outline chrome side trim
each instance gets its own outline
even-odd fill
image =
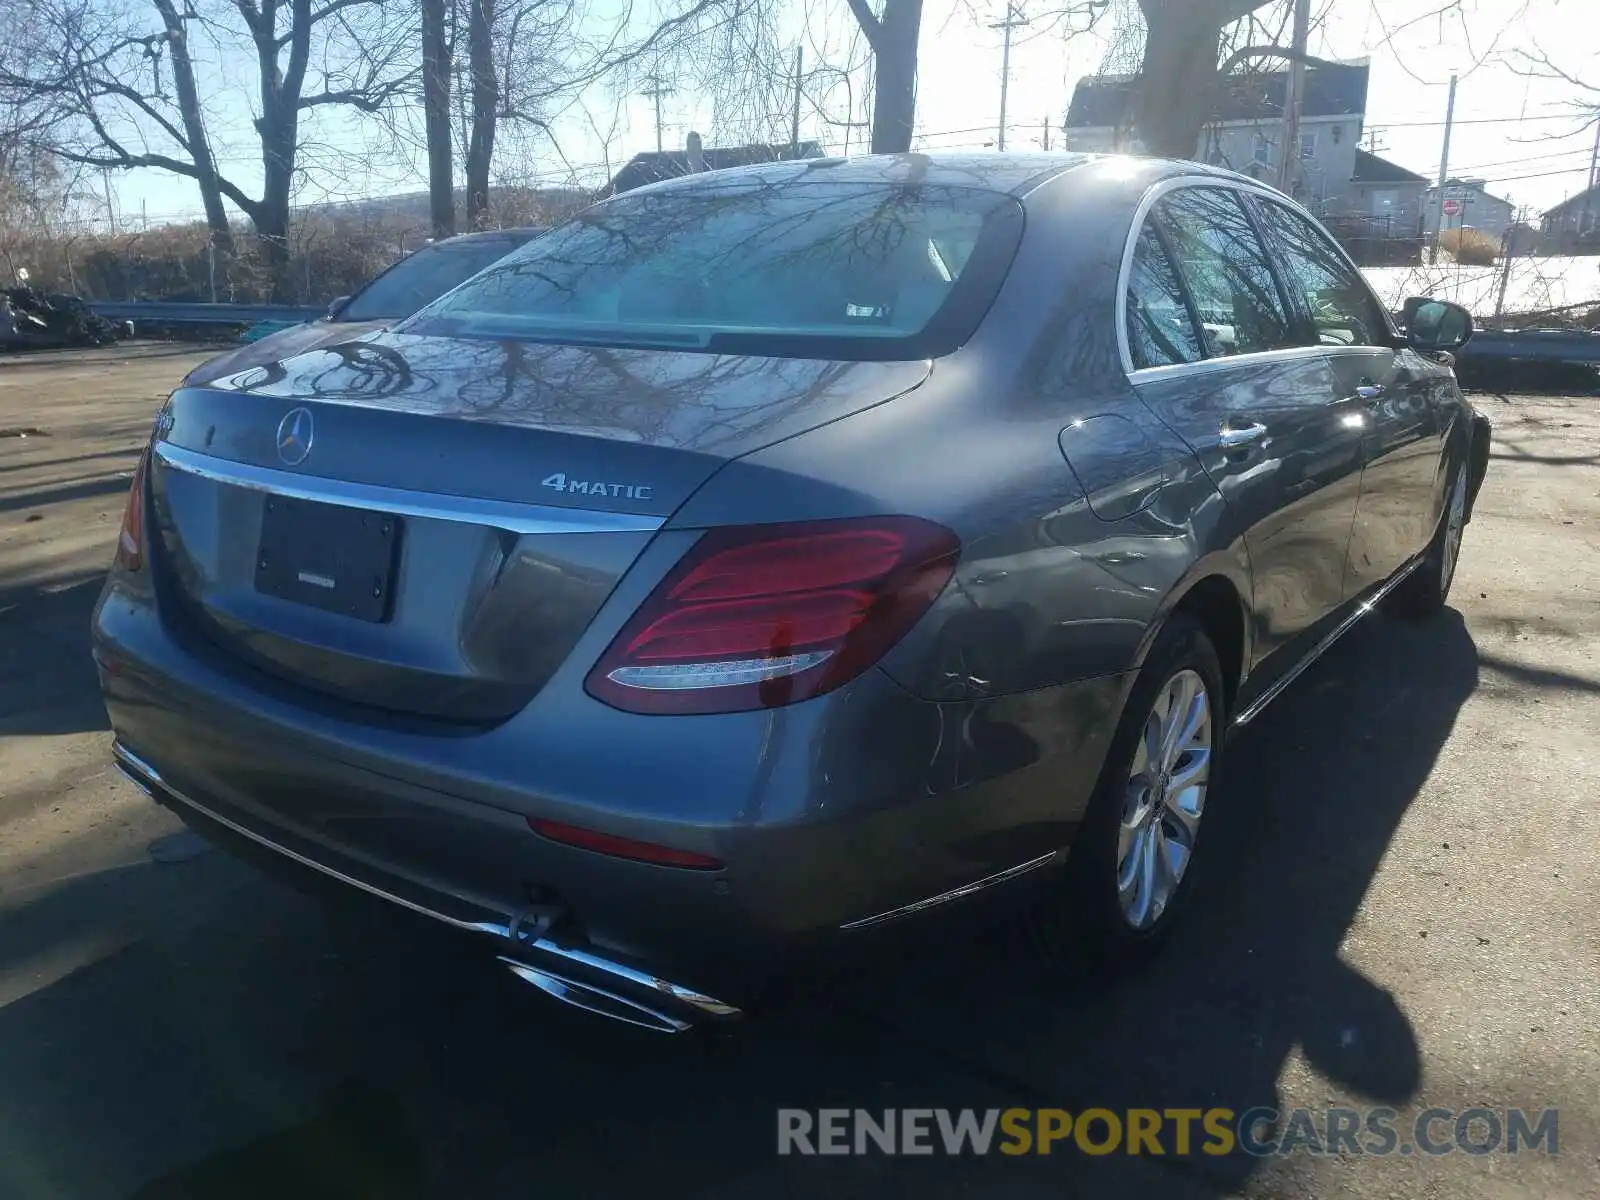
[[[867,927],[897,919],[968,896],[989,887],[1012,879],[1047,865],[1058,856],[1058,851],[1052,851],[1041,856],[979,880],[958,887],[949,891],[877,914],[842,924],[840,930],[850,930]]]
[[[1204,375],[1226,369],[1242,369],[1317,358],[1328,358],[1327,347],[1304,346],[1209,358],[1192,362],[1133,369],[1127,372],[1131,383]]]
[[[634,514],[570,509],[446,495],[351,482],[232,462],[158,441],[153,447],[153,455],[167,468],[228,485],[287,497],[344,505],[405,516],[488,526],[519,534],[603,532],[653,532],[662,526],[666,518]]]
[[[1389,579],[1367,599],[1363,601],[1338,625],[1326,635],[1288,671],[1246,708],[1238,713],[1231,723],[1233,727],[1243,727],[1257,716],[1324,653],[1358,622],[1376,609],[1385,597],[1422,565],[1426,558],[1425,553],[1412,561]]]
[[[542,937],[532,940],[512,938],[511,922],[466,921],[432,909],[357,878],[279,844],[200,803],[168,784],[155,768],[117,741],[111,747],[117,764],[145,792],[170,797],[228,829],[303,866],[383,900],[464,931],[497,936],[523,948],[585,966],[618,981],[665,995],[713,1017],[740,1017],[740,1010],[696,991],[578,948],[561,946]],[[586,987],[608,995],[593,985],[564,981],[571,987]],[[637,1005],[643,1011],[653,1011]]]

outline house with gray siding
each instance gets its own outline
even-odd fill
[[[1358,149],[1355,155],[1352,175],[1339,212],[1331,215],[1366,219],[1377,236],[1408,238],[1420,236],[1424,230],[1425,207],[1424,198],[1429,186],[1425,177],[1371,153]]]
[[[1291,192],[1314,212],[1330,216],[1348,210],[1364,122],[1369,72],[1367,61],[1307,66],[1298,144],[1286,150],[1281,144],[1284,132],[1283,107],[1289,73],[1285,70],[1227,76],[1213,117],[1202,130],[1194,159],[1226,167],[1275,183],[1284,153],[1291,154]],[[1140,153],[1144,151],[1131,131],[1136,76],[1110,75],[1082,79],[1073,92],[1065,127],[1068,148],[1086,151]]]
[[[1591,251],[1600,246],[1600,185],[1579,193],[1548,210],[1541,219],[1541,232],[1549,249],[1558,252],[1569,252],[1580,247]]]
[[[1456,212],[1439,213],[1437,185],[1428,187],[1423,197],[1427,226],[1431,230],[1434,222],[1442,217],[1441,229],[1471,228],[1478,231],[1500,243],[1515,221],[1515,207],[1509,200],[1487,193],[1485,180],[1451,178],[1447,182],[1444,194],[1446,207],[1455,202]]]

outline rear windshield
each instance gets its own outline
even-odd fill
[[[338,320],[347,322],[403,319],[525,243],[525,237],[508,234],[503,236],[469,238],[459,242],[447,241],[424,247],[397,263],[358,292],[340,314]]]
[[[798,357],[910,360],[947,354],[971,336],[1005,277],[1021,231],[1022,209],[1014,199],[998,193],[966,187],[761,180],[711,183],[615,197],[519,251],[431,306],[405,325],[405,332]]]

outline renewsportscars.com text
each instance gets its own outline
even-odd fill
[[[1250,1154],[1257,1157],[1294,1155],[1408,1156],[1412,1155],[1558,1153],[1558,1110],[1426,1108],[1407,1115],[1389,1107],[1278,1110],[1258,1107],[1241,1111],[1220,1108],[1068,1109],[779,1109],[776,1146],[780,1155],[1048,1155],[1054,1152],[1166,1156]]]

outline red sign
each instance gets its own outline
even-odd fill
[[[1463,207],[1461,201],[1454,199],[1445,199],[1443,206],[1443,211],[1446,216],[1454,216],[1460,213]]]

